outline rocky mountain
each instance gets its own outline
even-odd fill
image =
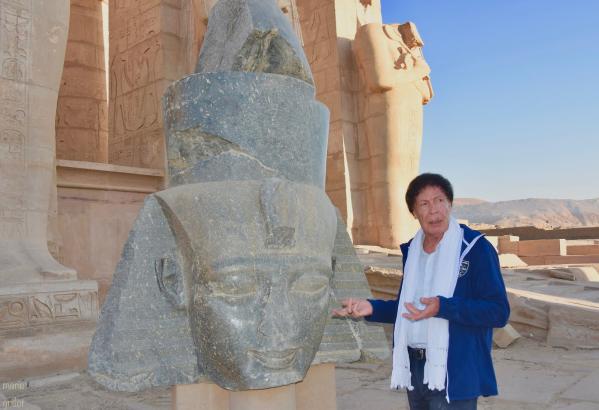
[[[526,226],[535,226],[541,228],[572,227],[599,226],[599,198],[586,200],[542,199],[528,199],[494,202],[488,202],[471,198],[463,199],[457,198],[454,202],[453,214],[458,218],[467,220],[471,223],[495,225],[499,227]]]

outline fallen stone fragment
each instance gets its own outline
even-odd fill
[[[495,345],[501,348],[506,348],[522,336],[509,324],[508,324],[502,328],[495,329],[493,333],[493,341]]]

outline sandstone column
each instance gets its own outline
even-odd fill
[[[55,175],[55,151],[54,128],[57,96],[65,51],[69,11],[69,1],[41,2],[30,0],[1,0],[0,5],[0,68],[0,95],[2,110],[0,122],[0,277],[3,284],[34,282],[47,278],[70,278],[75,276],[75,272],[59,264],[48,252],[47,239],[48,211],[56,196]]]

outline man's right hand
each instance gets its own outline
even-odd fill
[[[351,317],[356,319],[371,315],[373,312],[373,308],[371,304],[368,300],[364,299],[358,299],[350,298],[341,301],[342,308],[338,309],[333,309],[333,317]]]

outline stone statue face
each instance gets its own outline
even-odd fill
[[[318,349],[328,314],[330,283],[332,275],[332,251],[336,229],[336,218],[332,205],[322,190],[311,186],[278,180],[265,181],[236,181],[187,185],[185,189],[173,188],[174,194],[166,200],[172,218],[176,217],[185,231],[176,236],[188,236],[184,240],[189,242],[186,270],[193,270],[188,280],[189,296],[189,317],[200,366],[213,381],[222,387],[234,390],[268,388],[300,381],[304,376]]]
[[[331,272],[331,260],[325,256],[311,259],[280,254],[265,258],[233,260],[207,269],[196,288],[191,315],[192,326],[197,330],[198,338],[196,339],[205,370],[217,383],[231,389],[262,388],[283,385],[302,380],[318,348],[328,309]]]

